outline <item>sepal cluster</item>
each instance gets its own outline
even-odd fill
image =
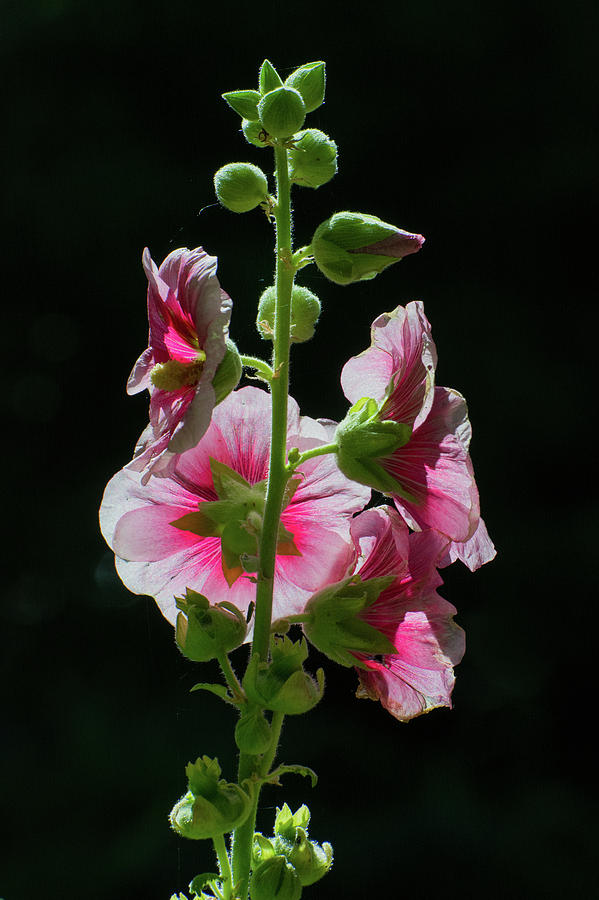
[[[270,663],[263,662],[257,655],[252,657],[243,680],[243,687],[249,700],[257,705],[270,710],[290,715],[305,713],[318,703],[324,693],[324,672],[320,668],[316,674],[316,680],[302,669],[308,654],[308,647],[304,639],[294,643],[288,637],[273,638]]]
[[[310,617],[308,622],[304,623],[304,630],[309,641],[334,661],[346,667],[365,667],[355,653],[371,656],[395,653],[395,648],[387,636],[361,618],[361,614],[373,605],[380,595],[394,580],[394,575],[368,579],[363,582],[358,574],[320,591],[309,600],[305,611]]]
[[[246,636],[247,626],[244,614],[232,604],[225,601],[212,605],[206,597],[188,587],[185,596],[176,598],[176,606],[180,610],[176,623],[176,643],[183,655],[194,662],[204,662],[218,657],[229,652],[242,644]]]
[[[243,823],[250,812],[251,802],[249,797],[239,785],[227,782],[220,778],[221,770],[217,760],[204,756],[187,765],[186,770],[188,781],[188,791],[175,805],[169,816],[172,828],[182,837],[193,839],[207,839],[216,837],[233,830]]]

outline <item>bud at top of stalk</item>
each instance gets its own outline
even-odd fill
[[[319,129],[307,129],[298,133],[294,139],[294,145],[289,151],[289,172],[291,181],[299,185],[313,188],[317,188],[332,179],[337,171],[337,144]]]
[[[261,96],[283,85],[283,81],[275,68],[269,60],[265,59],[262,64],[259,73],[259,89]]]
[[[241,90],[224,93],[222,96],[231,108],[239,114],[242,118],[254,121],[259,118],[257,107],[261,97],[260,92],[253,90]]]
[[[243,823],[250,812],[251,802],[249,797],[239,786],[220,779],[221,770],[217,760],[204,756],[187,765],[186,772],[188,779],[188,792],[180,799],[171,812],[170,819],[173,829],[181,836],[192,839],[202,839],[213,838],[233,830]]]
[[[358,281],[373,278],[387,267],[407,255],[417,252],[425,241],[422,235],[406,232],[373,216],[361,213],[341,212],[335,214],[319,226],[314,234],[311,246],[316,264],[326,277],[339,284],[347,284]]]
[[[321,305],[318,297],[305,287],[294,285],[292,293],[291,308],[291,320],[290,335],[292,343],[305,342],[313,337],[316,323],[320,314]],[[276,290],[274,286],[269,286],[263,293],[260,298],[256,323],[258,330],[264,339],[273,340],[276,300]]]
[[[219,202],[228,209],[234,212],[241,213],[249,211],[268,199],[268,185],[265,175],[260,168],[250,163],[231,163],[224,166],[215,173],[214,180],[215,190]]]
[[[285,85],[293,88],[299,92],[303,98],[307,114],[318,108],[322,103],[324,99],[325,87],[325,63],[322,61],[316,61],[304,65],[295,70],[285,81]]]
[[[284,856],[274,855],[259,865],[253,872],[250,884],[250,900],[300,900],[302,892],[302,885],[292,865],[288,863]]]
[[[307,805],[303,805],[293,814],[286,802],[281,809],[277,809],[274,830],[274,842],[273,851],[281,854],[292,864],[302,885],[307,886],[321,879],[331,867],[333,854],[332,846],[328,843],[321,845],[308,839],[307,830],[310,819],[310,812]]]
[[[291,136],[301,129],[305,119],[306,111],[303,100],[299,92],[290,87],[282,86],[269,92],[263,96],[258,105],[258,111],[260,120],[267,132],[276,138],[283,138]]]
[[[207,598],[187,587],[186,596],[175,598],[177,608],[181,611],[177,617],[176,628],[176,642],[183,655],[192,661],[201,662],[215,658],[236,648],[244,641],[247,627],[243,613],[227,601],[211,606]]]
[[[215,404],[217,405],[223,401],[237,386],[241,378],[243,368],[240,355],[234,342],[230,339],[226,337],[226,343],[225,354],[215,373],[212,383],[215,393]]]

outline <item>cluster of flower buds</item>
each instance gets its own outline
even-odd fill
[[[188,780],[188,791],[175,805],[170,814],[171,826],[180,836],[191,839],[211,839],[233,830],[243,823],[249,814],[251,805],[250,798],[240,786],[220,779],[221,770],[217,760],[204,756],[186,766],[186,773]]]
[[[314,334],[316,324],[320,314],[321,306],[319,298],[310,290],[295,284],[292,289],[290,338],[292,343],[300,343],[310,340]],[[259,332],[264,339],[273,340],[276,299],[276,292],[274,286],[269,286],[262,294],[260,298],[256,323]]]
[[[309,839],[307,831],[310,818],[310,810],[303,804],[294,814],[285,803],[281,809],[277,808],[273,835],[270,839],[259,833],[254,834],[253,857],[253,873],[250,888],[250,900],[299,900],[303,887],[311,885],[322,878],[330,869],[333,859],[333,849],[330,843],[319,844]]]

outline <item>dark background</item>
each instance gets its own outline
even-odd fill
[[[327,60],[327,101],[306,123],[329,132],[340,147],[340,175],[318,191],[296,190],[296,245],[307,243],[316,224],[338,209],[364,210],[427,237],[424,250],[372,281],[342,290],[309,268],[302,279],[324,302],[316,339],[296,352],[292,392],[306,415],[342,418],[346,405],[337,380],[343,361],[366,347],[373,317],[413,298],[423,298],[439,351],[438,382],[465,392],[474,426],[473,453],[486,521],[500,553],[496,561],[474,575],[457,565],[446,571],[445,596],[457,605],[469,646],[454,691],[454,706],[402,726],[375,703],[354,700],[355,674],[325,662],[329,689],[310,716],[287,721],[280,758],[314,767],[322,778],[316,790],[291,775],[283,789],[265,789],[263,828],[269,830],[276,803],[311,804],[313,837],[335,843],[335,868],[307,894],[316,898],[472,896],[555,898],[590,895],[596,815],[587,788],[595,766],[593,661],[596,597],[589,570],[597,543],[593,499],[595,446],[590,425],[596,407],[583,366],[595,352],[590,264],[597,211],[596,46],[599,9],[594,3],[418,2],[280,5],[268,2],[250,12],[235,4],[148,0],[22,0],[2,3],[3,198],[8,210],[4,243],[2,421],[6,423],[1,674],[3,825],[0,895],[7,900],[166,898],[214,863],[209,845],[185,843],[169,831],[165,816],[184,788],[183,765],[201,753],[217,755],[227,776],[234,776],[233,714],[213,697],[188,693],[193,682],[209,678],[177,655],[170,628],[150,600],[128,594],[114,573],[113,558],[98,533],[96,513],[105,483],[128,459],[146,418],[147,399],[125,397],[124,381],[147,335],[141,249],[147,244],[158,262],[174,247],[203,245],[219,258],[220,281],[235,301],[232,335],[245,353],[266,352],[252,329],[257,295],[271,281],[271,228],[260,213],[235,216],[213,204],[212,175],[226,161],[249,160],[270,169],[270,154],[247,146],[221,92],[254,86],[258,66],[266,55],[286,74],[304,61]]]

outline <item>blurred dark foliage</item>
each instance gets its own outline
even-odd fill
[[[174,649],[172,631],[149,599],[132,596],[121,586],[97,527],[96,512],[106,480],[126,462],[146,417],[146,398],[126,398],[123,383],[147,336],[141,250],[147,244],[158,262],[174,247],[203,245],[219,257],[220,281],[236,302],[231,334],[248,354],[265,352],[252,324],[257,295],[271,281],[271,227],[259,213],[237,217],[215,206],[211,175],[224,162],[245,159],[270,168],[270,156],[245,144],[235,115],[220,98],[222,91],[252,86],[265,55],[286,73],[307,60],[328,60],[328,100],[307,124],[328,131],[340,146],[340,175],[317,192],[297,189],[295,227],[298,245],[332,212],[346,208],[370,212],[428,238],[423,250],[373,281],[341,290],[308,268],[302,281],[322,297],[324,312],[314,341],[295,353],[292,391],[305,414],[341,417],[346,406],[337,379],[344,360],[366,347],[373,317],[415,297],[424,300],[440,354],[439,381],[466,393],[474,425],[473,452],[486,520],[500,552],[497,560],[474,576],[456,565],[446,572],[445,596],[456,604],[469,644],[454,694],[455,706],[401,726],[375,703],[354,700],[355,674],[329,665],[326,698],[308,718],[287,721],[280,759],[310,765],[322,776],[316,791],[290,776],[284,789],[265,790],[261,826],[270,829],[276,804],[310,802],[313,837],[334,842],[337,862],[310,897],[557,897],[591,895],[596,816],[588,791],[596,755],[588,724],[592,709],[596,588],[589,571],[597,541],[590,375],[582,369],[593,349],[596,294],[591,285],[592,223],[597,221],[596,41],[599,7],[593,3],[444,2],[241,6],[174,0],[98,0],[4,0],[0,63],[3,87],[2,195],[5,202],[2,403],[6,531],[1,626],[3,831],[0,894],[5,900],[167,898],[213,864],[210,846],[183,843],[167,827],[166,814],[184,788],[183,764],[201,753],[217,755],[226,774],[234,775],[233,714],[213,697],[187,692],[198,676]]]

